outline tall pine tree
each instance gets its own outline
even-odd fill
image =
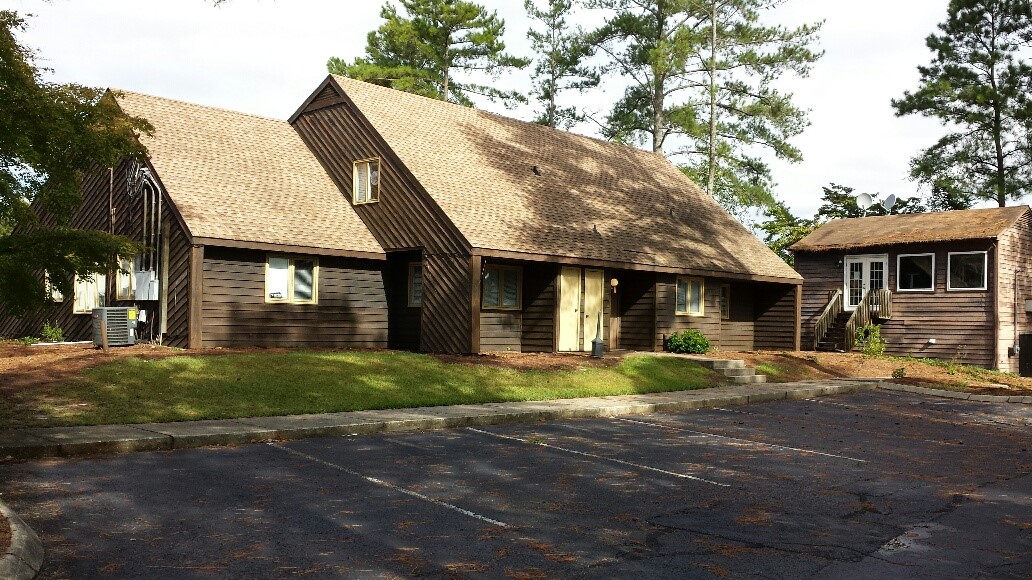
[[[480,5],[464,0],[400,0],[402,14],[390,2],[384,5],[380,13],[385,22],[376,30],[368,33],[366,55],[349,63],[337,57],[329,58],[327,65],[329,72],[439,99],[472,106],[471,95],[479,95],[494,99],[500,98],[508,103],[524,101],[525,97],[514,91],[506,91],[468,79],[470,74],[483,73],[496,79],[505,70],[526,67],[529,61],[505,53],[505,44],[502,39],[505,27],[504,21]]]
[[[944,208],[965,207],[975,200],[995,201],[1001,207],[1032,192],[1032,67],[1021,59],[1021,52],[1032,45],[1032,3],[1028,0],[950,0],[946,21],[938,26],[940,33],[928,36],[925,43],[935,56],[929,66],[920,66],[920,87],[891,102],[898,116],[915,114],[938,119],[949,132],[911,161],[911,176],[930,190],[932,205]]]
[[[529,29],[527,35],[537,56],[533,72],[533,85],[531,96],[539,103],[541,108],[535,118],[535,122],[552,127],[568,128],[585,118],[583,113],[577,106],[563,106],[559,104],[561,94],[571,92],[581,93],[599,84],[599,73],[584,62],[592,54],[592,46],[585,41],[583,31],[578,27],[572,28],[568,20],[574,8],[574,0],[546,0],[548,6],[544,9],[539,8],[534,0],[525,0],[525,9],[529,17],[541,25],[540,29]]]

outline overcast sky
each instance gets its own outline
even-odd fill
[[[290,115],[326,75],[325,62],[332,55],[349,60],[363,53],[367,32],[379,26],[381,1],[285,0],[232,0],[217,7],[207,0],[33,0],[1,0],[0,5],[34,15],[22,41],[41,52],[43,65],[55,70],[53,79],[96,86],[109,86],[284,119]],[[794,93],[797,105],[810,110],[811,127],[795,141],[805,157],[801,164],[772,163],[778,193],[797,214],[810,216],[818,205],[822,185],[834,182],[868,192],[907,197],[916,193],[915,185],[906,179],[908,160],[921,148],[930,145],[942,134],[937,122],[919,118],[895,118],[889,100],[917,87],[917,66],[931,60],[923,39],[945,18],[947,0],[786,0],[768,20],[791,25],[825,20],[820,47],[827,52],[807,79],[785,79],[782,86]],[[522,1],[482,0],[507,21],[506,40],[511,53],[530,57]],[[607,89],[580,100],[599,113],[620,94],[619,84],[610,83]],[[526,89],[526,75],[513,75],[499,80],[500,87]],[[505,111],[499,104],[486,108],[529,120],[530,110]],[[581,20],[590,24],[591,14]]]

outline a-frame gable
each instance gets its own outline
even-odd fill
[[[341,90],[332,80],[332,77],[327,77],[290,117],[287,121],[293,125],[298,117],[304,113],[311,112],[323,108],[341,104],[346,101]]]

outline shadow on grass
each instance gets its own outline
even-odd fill
[[[424,354],[388,352],[299,352],[234,355],[173,357],[159,360],[129,359],[85,371],[78,379],[42,393],[26,394],[0,415],[0,422],[10,427],[136,423],[333,412],[495,402],[540,400],[657,392],[703,388],[724,384],[722,376],[689,361],[652,357],[629,357],[615,367],[552,371],[534,371],[444,362]]]

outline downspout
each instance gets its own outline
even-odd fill
[[[1000,265],[999,246],[998,239],[994,239],[990,249],[994,257],[994,276],[993,309],[993,360],[992,369],[997,370],[1001,369],[999,354],[1000,322],[999,310],[1000,304]]]

